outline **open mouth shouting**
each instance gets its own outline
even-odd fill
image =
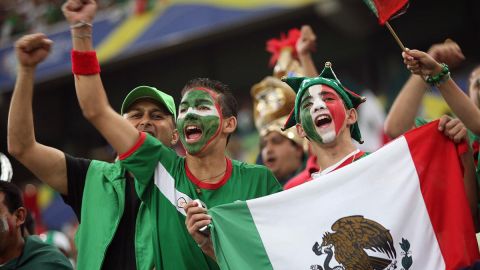
[[[316,127],[321,129],[326,128],[332,123],[332,119],[330,115],[328,114],[320,114],[314,119],[314,123]]]
[[[193,143],[198,142],[201,138],[203,133],[202,129],[198,126],[194,125],[188,125],[184,128],[185,140],[188,143]]]
[[[272,156],[268,156],[265,160],[263,160],[264,165],[269,168],[271,168],[275,165],[276,159],[276,158]]]

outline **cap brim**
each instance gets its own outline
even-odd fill
[[[121,110],[122,115],[127,112],[130,106],[139,100],[144,99],[150,99],[155,101],[162,105],[166,108],[168,112],[174,116],[174,119],[176,119],[176,112],[175,105],[173,99],[170,95],[166,94],[155,88],[147,86],[139,86],[131,91],[126,97],[122,105]]]

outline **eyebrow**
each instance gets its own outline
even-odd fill
[[[213,104],[213,102],[209,99],[201,98],[203,99],[199,99],[195,100],[195,104],[202,104],[206,103]]]
[[[312,96],[308,93],[307,95],[303,95],[302,100],[301,98],[300,104],[304,102],[309,99],[312,99]]]

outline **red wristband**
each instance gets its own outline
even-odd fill
[[[73,74],[78,75],[91,75],[100,73],[100,67],[96,55],[96,51],[78,51],[72,50],[71,52],[72,70]]]

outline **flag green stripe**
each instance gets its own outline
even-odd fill
[[[376,16],[377,17],[378,17],[378,13],[377,9],[373,0],[363,0],[364,2],[369,8]]]
[[[253,269],[258,270],[273,269],[265,249],[246,202],[236,202],[229,204],[221,205],[213,208],[208,211],[212,218],[212,223],[211,234],[217,261],[222,270],[237,270]],[[249,252],[245,252],[246,248]]]

